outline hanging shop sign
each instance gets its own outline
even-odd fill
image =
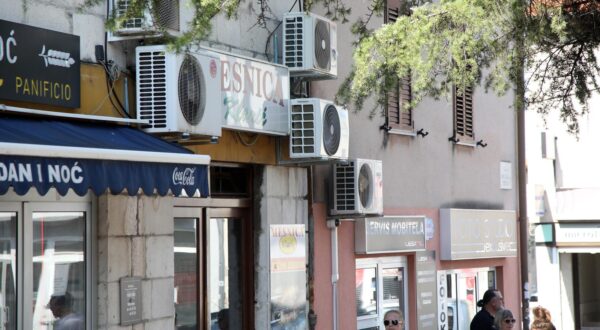
[[[355,223],[355,252],[363,254],[384,253],[415,251],[421,251],[425,250],[425,216],[386,216],[384,217],[377,217],[357,219]]]
[[[415,256],[416,260],[416,273],[417,311],[417,329],[436,329],[438,325],[438,314],[437,277],[435,259],[435,251],[418,251]]]
[[[0,100],[8,100],[29,102],[69,108],[78,108],[80,104],[80,36],[72,35],[16,23],[0,19]]]
[[[289,69],[284,66],[235,55],[221,53],[221,85],[223,101],[222,103],[223,127],[236,130],[275,135],[289,135],[289,111],[290,89]]]
[[[515,211],[497,210],[453,209],[440,209],[440,218],[441,260],[456,260],[503,257],[515,257],[517,253],[517,242],[516,215]]]

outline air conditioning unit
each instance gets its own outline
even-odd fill
[[[145,9],[140,16],[126,20],[119,20],[119,18],[124,16],[129,8],[132,6],[133,0],[109,0],[111,15],[117,19],[117,25],[115,30],[110,33],[113,40],[123,37],[134,37],[159,36],[163,29],[172,34],[178,34],[180,29],[179,0],[163,0],[150,2],[152,7]]]
[[[302,12],[291,12],[284,14],[283,20],[283,63],[289,68],[291,76],[301,76],[309,78],[324,79],[333,79],[337,77],[337,38],[336,33],[337,29],[336,24],[325,18],[310,13]]]
[[[348,157],[349,141],[349,128],[348,111],[343,107],[336,105],[329,101],[315,98],[291,99],[290,124],[290,158],[346,159]]]
[[[379,215],[383,213],[383,189],[382,162],[378,160],[355,159],[344,163],[337,163],[333,165],[333,206],[329,212],[333,215],[360,215],[375,214]]]
[[[137,110],[137,118],[149,122],[141,128],[150,133],[183,133],[192,135],[221,136],[221,66],[218,54],[205,50],[176,54],[168,51],[165,45],[136,47],[136,70],[137,88],[136,92]]]

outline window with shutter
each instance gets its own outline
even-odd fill
[[[392,129],[412,131],[414,127],[413,125],[412,110],[409,105],[412,100],[411,79],[410,74],[405,77],[397,81],[392,91],[388,93],[387,100],[386,114],[387,118],[387,126]],[[387,0],[384,21],[384,23],[394,23],[400,15],[410,15],[407,4],[404,0]]]
[[[473,107],[473,88],[469,87],[465,89],[464,93],[460,93],[456,86],[454,88],[454,126],[455,138],[458,138],[461,142],[470,143],[474,142]]]

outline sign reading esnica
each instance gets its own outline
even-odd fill
[[[229,54],[221,54],[221,69],[222,74],[221,87],[223,100],[222,105],[223,127],[237,130],[276,135],[289,135],[289,104],[290,94],[289,71],[287,67],[253,59],[236,56]]]
[[[76,108],[80,106],[80,37],[3,20],[0,20],[0,99],[37,103],[70,108]]]

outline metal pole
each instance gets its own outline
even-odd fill
[[[515,76],[515,109],[517,112],[517,125],[518,191],[519,244],[521,277],[522,305],[523,330],[529,330],[529,297],[528,264],[528,255],[529,227],[528,223],[526,189],[527,180],[525,150],[525,82],[524,78],[525,62],[525,24],[527,4],[526,0],[520,0],[514,14],[517,31],[515,43],[517,58],[517,72]]]
[[[331,250],[332,282],[332,301],[333,311],[332,315],[333,321],[333,326],[332,330],[338,330],[338,302],[337,283],[339,279],[338,254],[338,238],[337,227],[340,223],[338,219],[333,220],[328,220],[326,225],[330,228],[331,234]]]

